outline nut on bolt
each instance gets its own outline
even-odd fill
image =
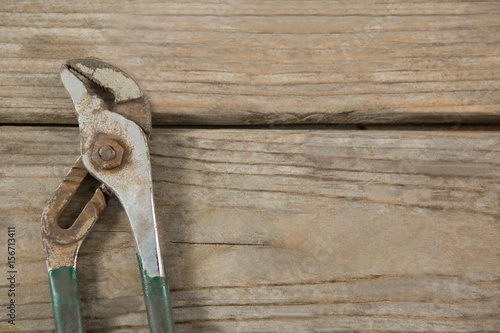
[[[121,165],[123,157],[124,149],[118,142],[112,139],[104,138],[100,138],[95,141],[93,148],[92,157],[94,162],[98,164],[101,168],[106,169],[111,169]]]

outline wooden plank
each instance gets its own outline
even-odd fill
[[[500,168],[500,134],[493,132],[433,132],[389,131],[225,130],[155,129],[151,143],[155,196],[161,241],[173,292],[174,312],[179,332],[339,332],[352,331],[443,332],[500,331],[500,230],[499,226]],[[7,226],[15,226],[17,235],[18,317],[15,329],[7,324],[5,315],[0,316],[0,331],[52,332],[53,325],[39,223],[42,208],[79,153],[77,128],[59,127],[4,127],[0,129],[0,230],[5,234]],[[78,263],[85,318],[89,332],[147,332],[146,318],[131,232],[119,202],[113,201],[82,247]],[[0,280],[0,305],[5,310],[7,283],[3,271]],[[6,259],[2,250],[2,266]]]
[[[73,108],[58,76],[59,66],[67,59],[78,57],[95,57],[106,60],[127,71],[136,78],[149,96],[155,111],[155,124],[216,125],[351,123],[498,123],[500,118],[500,19],[500,3],[496,1],[375,1],[288,0],[270,1],[183,1],[169,2],[147,1],[120,1],[65,3],[53,0],[6,0],[0,6],[0,123],[75,124]]]

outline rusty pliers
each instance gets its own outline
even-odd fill
[[[46,256],[55,322],[57,332],[84,332],[76,274],[76,259],[79,248],[101,213],[111,195],[115,194],[123,206],[130,223],[136,244],[149,325],[151,332],[174,332],[168,285],[160,252],[153,198],[151,170],[147,140],[151,130],[151,110],[138,85],[126,74],[113,66],[97,60],[87,59],[74,59],[66,62],[61,69],[61,78],[72,99],[78,116],[81,154],[69,173],[56,190],[42,214],[42,235]],[[58,222],[61,213],[74,197],[77,190],[90,176],[102,183],[70,228],[62,228]]]

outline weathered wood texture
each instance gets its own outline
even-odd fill
[[[161,240],[172,285],[178,332],[344,332],[348,331],[449,332],[500,332],[500,229],[499,208],[500,186],[500,134],[489,132],[414,132],[344,131],[180,130],[156,129],[153,134],[151,147],[156,201]],[[16,226],[18,243],[18,332],[51,332],[53,325],[39,222],[42,208],[79,153],[77,128],[0,127],[0,231],[5,232],[7,226]],[[82,247],[79,259],[79,274],[86,322],[90,332],[146,332],[146,318],[131,232],[119,204],[114,200]],[[0,278],[1,307],[5,310],[6,278]],[[12,331],[2,314],[0,321],[1,332]],[[2,249],[0,256],[3,265],[6,253]]]
[[[230,1],[91,1],[67,2],[52,0],[8,0],[0,2],[0,123],[76,123],[70,101],[58,77],[59,66],[67,59],[78,57],[96,57],[110,62],[127,71],[138,80],[149,96],[155,111],[155,124],[206,124],[220,125],[330,123],[471,123],[500,122],[500,1],[406,1],[392,0],[334,1],[330,0]]]

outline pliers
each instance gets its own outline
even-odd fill
[[[77,253],[83,241],[97,220],[112,195],[116,195],[123,206],[131,226],[137,249],[137,255],[142,281],[150,332],[174,332],[171,303],[168,285],[160,252],[153,196],[153,190],[150,161],[147,141],[151,130],[151,109],[140,88],[132,78],[120,70],[104,62],[92,59],[76,59],[67,61],[61,68],[61,78],[72,100],[77,113],[79,126],[81,155],[55,192],[42,214],[42,236],[46,257],[56,332],[84,332],[82,314],[80,306],[76,270]],[[58,221],[62,212],[75,195],[78,188],[91,177],[101,183],[74,223],[68,228],[61,227]]]

